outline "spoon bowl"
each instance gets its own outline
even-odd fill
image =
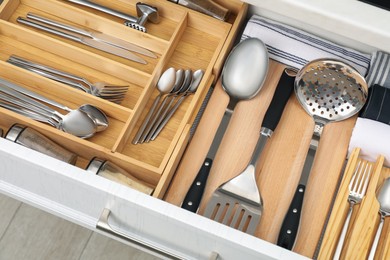
[[[377,195],[377,199],[380,205],[379,213],[380,215],[380,222],[378,227],[377,230],[373,244],[371,248],[370,253],[368,258],[369,260],[374,259],[381,235],[384,224],[385,218],[390,216],[390,177],[386,179],[382,185],[378,194]]]

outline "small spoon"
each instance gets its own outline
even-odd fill
[[[200,69],[196,71],[195,71],[192,76],[192,81],[188,89],[183,94],[175,104],[173,108],[169,111],[160,124],[157,129],[153,134],[151,138],[152,141],[155,140],[161,131],[165,126],[176,111],[185,98],[186,97],[190,95],[195,93],[200,83],[202,78],[203,78],[204,72],[204,71]]]
[[[178,91],[174,93],[170,96],[170,100],[168,104],[166,105],[162,111],[162,112],[154,123],[146,138],[142,141],[147,142],[149,142],[156,131],[158,127],[166,116],[173,103],[177,97],[182,95],[187,91],[190,86],[192,79],[192,71],[188,69],[184,71],[184,79],[181,86],[178,90]]]
[[[153,114],[153,116],[141,137],[139,141],[139,143],[143,143],[147,137],[151,130],[154,125],[163,111],[163,109],[167,101],[174,95],[178,92],[180,91],[182,84],[184,80],[185,76],[184,70],[180,69],[176,71],[176,76],[174,85],[171,91],[166,95],[161,103],[160,103],[156,113]]]
[[[149,111],[147,115],[132,142],[133,144],[137,144],[139,142],[140,138],[149,122],[156,108],[158,103],[162,96],[167,94],[172,91],[174,87],[176,79],[176,75],[177,73],[173,67],[169,68],[161,75],[159,80],[157,84],[157,88],[160,93],[159,94],[155,99],[152,106]]]
[[[376,251],[382,231],[384,224],[385,218],[390,216],[390,177],[384,181],[384,182],[377,196],[377,200],[378,200],[380,204],[380,208],[379,212],[380,216],[380,223],[377,229],[377,230],[373,244],[371,248],[370,253],[368,258],[369,260],[373,260],[375,255]]]

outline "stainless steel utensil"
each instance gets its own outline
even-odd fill
[[[150,21],[153,23],[159,23],[159,14],[157,8],[140,2],[136,4],[137,14],[140,17],[135,17],[106,7],[86,0],[67,0],[70,2],[85,6],[105,13],[121,18],[125,20],[125,25],[143,32],[146,32],[144,25],[146,21]]]
[[[339,239],[335,253],[333,259],[336,260],[340,259],[344,242],[346,236],[353,210],[354,206],[360,203],[364,196],[365,196],[367,187],[368,187],[369,181],[371,175],[372,165],[366,162],[360,160],[351,179],[349,186],[349,197],[348,195],[349,208],[347,216]]]
[[[156,138],[174,114],[180,105],[184,100],[187,97],[195,93],[199,85],[204,74],[203,70],[198,70],[193,73],[192,80],[191,84],[187,90],[183,93],[179,99],[175,104],[169,111],[163,119],[156,130],[153,134],[151,138],[152,141],[156,139]]]
[[[74,41],[94,48],[111,54],[125,58],[129,60],[143,64],[148,64],[145,60],[138,56],[122,48],[119,48],[113,45],[108,44],[94,39],[89,37],[87,37],[70,32],[64,31],[63,28],[59,28],[50,25],[35,21],[31,19],[27,19],[22,17],[18,17],[17,22],[34,28],[39,29],[52,34]]]
[[[213,160],[236,105],[239,101],[249,99],[255,96],[261,89],[265,80],[267,75],[269,59],[267,50],[263,42],[256,38],[249,38],[236,45],[229,55],[224,65],[222,73],[222,87],[230,97],[230,101],[221,122],[207,156],[204,165],[209,166]],[[261,214],[261,203],[259,194],[253,196],[247,193],[256,182],[254,179],[249,183],[245,180],[241,181],[241,177],[230,181],[220,186],[213,194],[206,207],[205,216],[215,220],[226,223],[226,221],[234,216],[233,220],[229,223],[232,227],[237,228],[243,231],[254,232],[253,226],[257,225],[258,220]],[[220,217],[225,209],[227,212],[222,220]],[[238,210],[232,211],[237,206]],[[236,223],[237,219],[241,221]]]
[[[153,115],[147,126],[144,131],[139,141],[139,143],[144,143],[152,129],[161,116],[165,111],[166,106],[170,105],[171,102],[173,102],[173,97],[183,88],[185,79],[189,75],[188,70],[186,74],[185,71],[181,69],[180,69],[176,71],[175,83],[172,89],[164,98],[159,105],[156,111]]]
[[[161,75],[159,80],[157,84],[157,89],[158,89],[160,93],[159,94],[155,99],[149,111],[132,142],[133,144],[137,144],[139,141],[152,117],[157,106],[162,96],[163,96],[171,92],[174,87],[176,78],[176,71],[173,67],[169,68]]]
[[[191,9],[205,14],[220,20],[225,21],[228,19],[230,13],[228,9],[211,0],[201,0],[203,1],[197,0],[167,0],[169,1],[183,6]]]
[[[120,103],[123,99],[128,89],[128,86],[117,85],[113,85],[103,82],[98,82],[92,83],[85,79],[76,75],[63,71],[35,62],[13,55],[6,61],[14,65],[36,73],[48,78],[55,80],[81,90],[92,95],[117,103]]]
[[[193,75],[192,74],[192,70],[188,69],[184,71],[184,80],[182,85],[178,91],[178,92],[170,96],[170,100],[162,110],[162,112],[158,117],[145,139],[144,142],[148,142],[152,139],[153,135],[157,130],[157,129],[167,115],[175,100],[179,97],[183,95],[187,92],[190,87],[192,80]]]
[[[376,232],[375,238],[372,246],[370,252],[368,259],[373,260],[376,253],[377,248],[384,224],[385,218],[390,216],[390,178],[387,178],[383,183],[379,192],[377,195],[377,200],[378,200],[380,204],[380,208],[379,212],[380,216],[380,222]]]
[[[96,131],[100,132],[105,130],[108,126],[108,119],[104,112],[96,107],[92,105],[88,104],[81,105],[78,109],[72,109],[60,103],[50,99],[37,93],[7,81],[0,79],[0,82],[4,85],[18,92],[35,99],[56,107],[62,110],[69,112],[70,115],[72,113],[77,115],[76,111],[79,111],[83,113],[87,116],[93,121],[96,126]]]
[[[289,249],[293,247],[298,230],[305,189],[307,184],[316,152],[324,126],[329,122],[344,120],[354,115],[362,108],[366,101],[368,93],[367,85],[364,78],[352,67],[338,60],[326,59],[319,59],[308,63],[299,71],[295,80],[295,91],[297,99],[308,114],[312,116],[315,122],[315,126],[310,145],[302,171],[300,180],[289,208],[282,225],[277,242],[279,246]]]
[[[297,73],[289,69],[285,69],[276,88],[273,98],[263,120],[259,141],[252,156],[251,163],[252,166],[247,166],[247,170],[253,170],[253,172],[247,174],[249,175],[254,174],[255,167],[258,159],[266,143],[268,138],[270,138],[273,132],[276,128],[284,108],[293,89],[295,74]],[[182,208],[186,209],[193,212],[197,211],[201,201],[209,173],[210,167],[203,165],[199,171],[188,191],[182,204]]]
[[[100,41],[134,52],[153,58],[157,58],[157,56],[152,52],[144,48],[123,40],[118,38],[107,35],[97,31],[89,30],[80,28],[49,19],[29,12],[26,16],[28,18],[37,21],[63,29],[67,31],[73,32]]]
[[[97,131],[97,125],[86,113],[80,110],[73,110],[65,115],[64,115],[53,109],[15,90],[14,88],[22,88],[14,84],[3,79],[0,79],[0,92],[4,94],[0,96],[1,104],[4,108],[10,107],[12,111],[27,116],[30,114],[28,111],[31,111],[31,118],[34,119],[40,119],[40,121],[45,122],[63,131],[82,138],[88,138],[94,135]],[[20,112],[17,108],[18,106],[23,108]]]

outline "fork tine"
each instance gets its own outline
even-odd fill
[[[363,187],[362,194],[365,194],[367,189],[371,173],[372,167],[372,165],[370,165],[370,166],[367,173],[365,180],[364,186]]]
[[[355,191],[355,192],[360,193],[363,187],[363,183],[365,174],[368,166],[368,165],[367,161],[360,169],[359,174],[359,178],[358,178],[356,186],[358,186],[356,190]]]
[[[352,190],[352,186],[355,182],[355,179],[358,171],[360,167],[361,161],[359,161],[357,166],[356,167],[355,171],[350,181],[349,186],[349,190]]]

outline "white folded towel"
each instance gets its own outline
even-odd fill
[[[390,167],[390,125],[385,124],[380,122],[369,119],[359,117],[353,130],[348,150],[349,156],[353,150],[353,149],[357,147],[361,148],[360,158],[371,161],[374,163],[379,155],[383,155],[385,158],[385,166]]]
[[[359,52],[350,48],[344,47],[311,34],[299,29],[255,15],[253,15],[245,27],[241,40],[252,37],[258,38],[264,42],[268,50],[270,58],[285,64],[299,69],[309,62],[316,59],[323,58],[331,58],[340,60],[355,68],[361,75],[365,76],[370,65],[371,55]]]

